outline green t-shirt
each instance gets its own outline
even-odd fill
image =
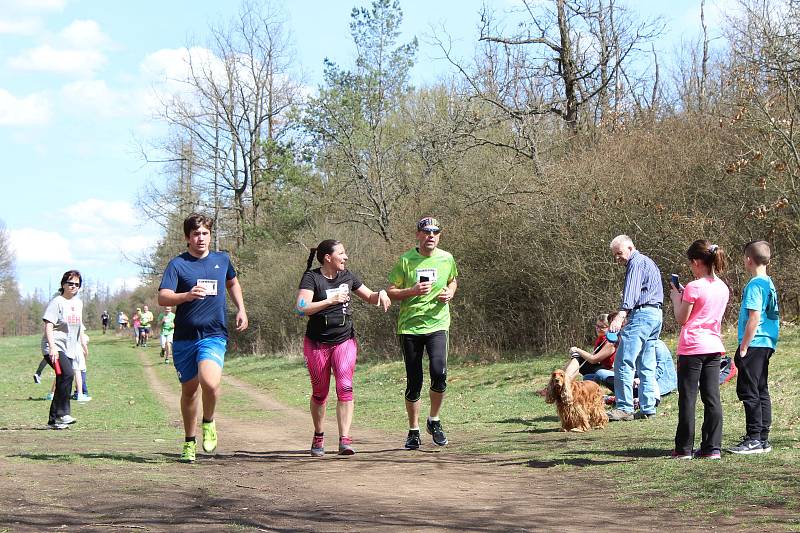
[[[166,335],[173,333],[175,325],[174,326],[175,314],[171,312],[167,314],[160,314],[158,319],[160,326],[161,330],[161,334]]]
[[[397,334],[425,334],[449,329],[450,323],[449,305],[438,300],[437,295],[459,274],[452,254],[437,248],[430,257],[422,256],[416,248],[402,255],[388,276],[389,283],[400,289],[410,288],[415,285],[421,276],[426,276],[433,282],[430,294],[410,297],[401,302],[397,330]]]
[[[154,319],[152,311],[148,311],[146,312],[141,313],[140,317],[140,321],[141,327],[150,327],[153,320]]]

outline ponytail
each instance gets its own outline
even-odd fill
[[[311,270],[311,269],[315,255],[320,264],[323,264],[325,256],[333,253],[335,246],[342,244],[339,240],[328,239],[320,242],[316,248],[311,248],[307,261],[307,266],[306,270]]]
[[[705,265],[711,269],[712,274],[723,272],[726,266],[725,254],[723,248],[704,239],[694,241],[687,251],[687,258],[691,260],[696,259],[701,261]]]
[[[312,264],[313,264],[313,260],[317,250],[317,248],[311,248],[310,251],[307,261],[307,264],[306,271],[311,270]]]

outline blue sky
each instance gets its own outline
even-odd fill
[[[203,0],[139,0],[132,2],[97,0],[0,0],[0,184],[0,217],[10,234],[16,253],[16,273],[23,293],[55,288],[63,270],[79,267],[87,280],[114,288],[137,285],[138,267],[130,260],[151,248],[159,237],[158,229],[135,209],[136,194],[161,179],[159,166],[145,164],[139,146],[156,143],[164,128],[154,116],[154,104],[171,90],[166,78],[181,72],[186,45],[204,46],[210,24],[233,17],[239,9],[239,2]],[[349,31],[350,9],[369,3],[355,0],[288,0],[272,2],[285,13],[297,55],[296,73],[311,87],[319,83],[325,56],[347,67],[354,57]],[[467,58],[473,51],[482,0],[406,0],[401,3],[405,14],[404,29],[407,39],[416,34],[420,39],[419,61],[413,72],[414,83],[420,86],[450,71],[435,48],[425,38],[433,26],[443,27],[453,38],[456,53]],[[668,51],[683,37],[697,35],[700,0],[626,0],[627,5],[644,16],[664,16],[668,30],[657,46]],[[718,26],[720,13],[731,0],[707,0],[710,26]],[[500,11],[517,5],[516,0],[497,0],[485,3]]]

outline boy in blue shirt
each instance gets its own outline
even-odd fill
[[[744,289],[738,323],[738,333],[739,345],[734,360],[735,364],[738,369],[737,386],[737,396],[744,406],[747,433],[737,445],[727,450],[732,453],[739,454],[767,453],[772,450],[768,439],[771,423],[771,401],[768,389],[768,367],[769,361],[776,348],[779,331],[778,299],[775,287],[771,279],[767,274],[767,269],[771,256],[770,245],[765,241],[753,241],[744,246],[744,265],[752,277]]]
[[[237,308],[236,331],[244,331],[249,324],[244,305],[241,286],[227,254],[209,251],[213,219],[199,214],[192,214],[184,220],[184,232],[187,243],[187,251],[171,260],[164,272],[158,294],[159,305],[176,307],[174,326],[173,361],[181,386],[181,407],[185,436],[181,462],[194,462],[196,457],[196,422],[201,396],[203,412],[203,448],[208,454],[217,448],[217,434],[214,418],[227,341],[226,314],[226,289]]]

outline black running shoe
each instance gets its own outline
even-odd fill
[[[414,450],[418,449],[421,445],[421,441],[419,431],[409,430],[409,432],[405,444],[405,449]]]
[[[752,439],[747,436],[744,436],[739,444],[728,449],[729,453],[740,454],[758,454],[764,452],[761,441],[757,439]]]
[[[442,428],[441,423],[439,420],[434,421],[428,420],[426,426],[427,431],[432,437],[434,443],[439,446],[444,446],[448,444],[448,440]]]

